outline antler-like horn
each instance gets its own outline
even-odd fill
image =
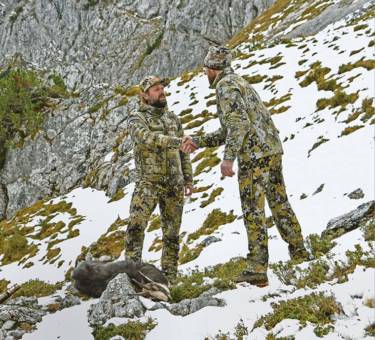
[[[0,303],[3,303],[5,301],[19,289],[20,287],[20,286],[16,284],[8,290],[7,289],[4,293],[0,294]]]

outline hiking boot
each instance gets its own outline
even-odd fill
[[[289,250],[290,257],[293,262],[298,263],[311,260],[310,254],[307,251],[303,244],[302,245],[298,247],[291,245],[288,246]]]
[[[263,272],[265,273],[259,272],[259,273],[246,270],[245,270],[237,277],[236,282],[238,283],[243,282],[247,282],[251,284],[259,287],[263,287],[268,286],[268,280],[267,273]]]

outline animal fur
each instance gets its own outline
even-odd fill
[[[90,261],[84,261],[79,264],[73,272],[72,277],[74,281],[74,286],[83,294],[93,297],[100,297],[110,280],[120,273],[126,273],[129,277],[139,295],[152,298],[156,300],[162,300],[166,301],[170,299],[170,295],[168,287],[169,283],[167,279],[161,271],[152,264],[144,263],[139,263],[129,260],[106,263]]]

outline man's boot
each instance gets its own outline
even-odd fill
[[[303,243],[297,246],[296,246],[289,244],[288,247],[291,260],[296,263],[300,263],[302,262],[311,260],[310,254],[307,251]]]
[[[247,282],[251,284],[259,287],[263,287],[268,286],[268,280],[267,273],[265,272],[252,272],[248,270],[245,270],[237,277],[236,282],[238,283],[243,282]]]

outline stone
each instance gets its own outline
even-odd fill
[[[357,189],[352,192],[348,194],[348,197],[351,199],[360,199],[364,198],[365,195],[364,194],[361,188],[359,188]]]
[[[91,305],[88,311],[88,321],[91,326],[100,325],[104,324],[108,320],[114,317],[125,317],[129,318],[140,317],[144,315],[145,310],[130,281],[126,273],[120,273],[115,278],[110,281],[107,287],[101,296],[98,303]]]
[[[366,225],[368,221],[374,220],[375,216],[375,201],[369,201],[369,202],[362,204],[355,209],[345,214],[335,218],[329,221],[326,228],[322,233],[321,237],[324,238],[333,239],[339,237],[348,232]]]
[[[213,243],[222,241],[222,239],[212,235],[207,237],[201,242],[202,245],[207,246],[208,246]]]
[[[4,323],[2,327],[3,330],[9,330],[13,328],[15,326],[16,322],[17,321],[12,320],[8,320],[5,322]]]
[[[212,296],[221,292],[220,290],[214,287],[208,290],[200,295],[199,297],[191,299],[185,299],[177,303],[170,304],[158,302],[153,305],[150,310],[166,309],[172,314],[176,315],[185,316],[193,313],[205,307],[209,306],[222,307],[226,305],[225,300],[218,298]]]

